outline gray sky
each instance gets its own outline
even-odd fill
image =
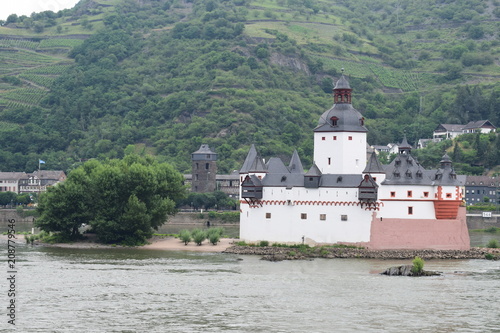
[[[72,8],[79,0],[1,0],[0,11],[0,20],[4,20],[11,14],[17,14],[18,16],[25,15],[30,16],[34,12],[40,12],[44,11],[49,10],[56,12],[60,10],[68,8]]]

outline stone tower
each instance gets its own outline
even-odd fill
[[[192,153],[192,192],[205,193],[215,191],[216,187],[217,159],[217,153],[213,152],[207,144],[202,144],[198,150]]]

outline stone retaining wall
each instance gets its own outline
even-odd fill
[[[500,255],[500,249],[473,248],[469,250],[377,250],[342,248],[321,247],[307,248],[274,247],[270,246],[266,247],[234,246],[225,250],[224,253],[258,255],[264,256],[263,259],[272,260],[283,260],[315,258],[354,258],[377,259],[413,259],[417,256],[425,260],[432,259],[485,259],[485,254],[490,253],[496,255]]]

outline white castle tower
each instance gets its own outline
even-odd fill
[[[352,107],[351,100],[352,89],[343,74],[334,87],[334,104],[332,108],[323,113],[320,118],[318,126],[314,129],[314,161],[319,169],[324,174],[361,174],[366,166],[366,136],[367,130],[364,125],[364,118],[357,110]]]

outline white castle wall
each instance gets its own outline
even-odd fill
[[[370,238],[370,229],[372,212],[358,205],[357,194],[357,189],[342,189],[338,188],[324,189],[312,189],[298,188],[288,189],[275,187],[277,188],[265,188],[261,205],[251,208],[243,201],[241,205],[240,238],[246,241],[254,242],[262,240],[277,242],[301,242],[303,236],[307,240],[311,240],[318,243],[356,242],[368,242]],[[324,213],[324,221],[320,218]],[[342,220],[343,215],[348,220]]]

